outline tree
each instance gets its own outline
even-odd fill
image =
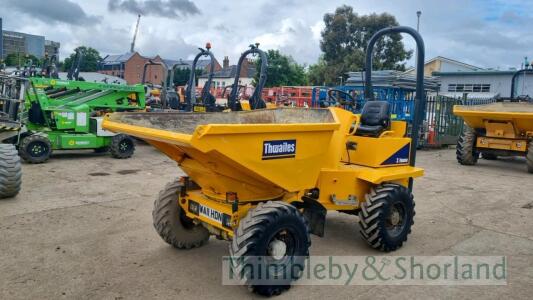
[[[76,48],[74,52],[69,57],[65,58],[63,65],[63,70],[68,71],[72,65],[75,59],[76,51],[78,51],[83,54],[83,56],[80,65],[80,72],[94,72],[98,70],[98,64],[102,59],[98,51],[90,47],[81,46]]]
[[[6,66],[11,66],[9,67],[18,66],[22,67],[25,66],[28,60],[32,60],[32,64],[38,66],[42,65],[41,64],[41,60],[34,56],[35,55],[20,53],[11,53],[6,56],[5,61]]]
[[[304,66],[297,64],[291,56],[283,55],[277,50],[268,50],[266,54],[268,59],[267,76],[265,87],[288,86],[294,86],[307,85],[307,78]],[[256,69],[257,71],[254,77],[254,85],[258,82],[261,63],[261,59],[256,60]]]
[[[189,68],[176,68],[174,72],[174,84],[177,86],[183,86],[187,84],[189,79],[191,69]],[[195,72],[196,77],[196,84],[198,84],[198,77],[202,74],[202,70],[197,69]]]
[[[335,13],[325,13],[324,18],[325,27],[322,33],[322,39],[320,43],[320,47],[323,53],[321,60],[318,64],[310,67],[309,76],[312,84],[337,84],[340,76],[346,77],[346,73],[350,71],[360,71],[364,69],[365,50],[368,42],[374,33],[384,28],[399,25],[395,17],[387,13],[364,15],[360,16],[354,12],[352,7],[344,5],[336,9]],[[405,70],[405,63],[412,55],[412,50],[406,51],[400,34],[393,34],[382,38],[375,44],[373,58],[373,69],[382,69]]]

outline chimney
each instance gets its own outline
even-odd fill
[[[223,69],[227,69],[229,66],[229,60],[228,56],[225,56],[223,60]]]

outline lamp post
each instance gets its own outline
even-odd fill
[[[416,12],[417,16],[417,31],[419,31],[420,23],[420,19],[422,12],[420,11],[418,11]]]
[[[419,32],[420,22],[420,18],[422,13],[420,10],[416,12],[417,18],[417,32]],[[416,50],[416,55],[415,62],[417,61],[418,55],[418,47]],[[415,69],[416,71],[416,68]]]

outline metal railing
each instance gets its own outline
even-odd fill
[[[463,129],[464,122],[461,118],[453,114],[453,105],[481,105],[496,102],[496,98],[488,98],[470,99],[465,96],[462,98],[454,98],[437,95],[427,97],[426,115],[422,129],[422,145],[426,147],[439,147],[447,145],[452,145],[456,144],[457,140]]]

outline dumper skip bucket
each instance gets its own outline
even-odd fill
[[[341,126],[334,109],[317,109],[280,108],[276,109],[221,113],[144,113],[140,112],[116,113],[108,115],[104,121],[103,127],[112,131],[128,134],[145,140],[176,161],[188,176],[200,185],[207,196],[218,198],[225,198],[227,192],[236,192],[240,201],[280,198],[285,194],[315,187],[321,169],[334,166],[328,166],[328,162],[335,161],[328,157],[330,142],[334,133]]]
[[[470,128],[484,128],[487,120],[506,122],[512,122],[517,130],[520,132],[533,132],[533,103],[518,103],[500,102],[483,105],[461,106],[458,105],[454,106],[454,114],[462,117]]]

